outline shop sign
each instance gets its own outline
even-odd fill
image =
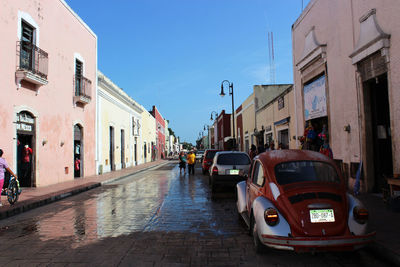
[[[325,74],[319,78],[311,83],[304,86],[303,92],[304,100],[304,109],[305,121],[316,118],[327,116],[326,98],[325,79]]]
[[[34,118],[28,114],[26,113],[20,113],[18,114],[17,115],[17,119],[16,126],[17,130],[28,132],[33,132],[34,120]]]

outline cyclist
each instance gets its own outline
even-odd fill
[[[3,157],[3,151],[4,150],[0,149],[0,189],[2,189],[3,188],[5,173],[7,171],[17,179],[17,177],[14,173],[9,167],[6,160]],[[0,206],[2,206],[1,200],[1,196],[0,199]]]

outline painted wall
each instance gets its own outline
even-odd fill
[[[35,136],[33,161],[35,168],[35,182],[38,187],[62,182],[74,179],[74,154],[73,149],[74,125],[79,124],[83,129],[83,175],[88,176],[96,173],[95,163],[96,157],[96,138],[95,134],[96,112],[97,37],[91,30],[73,11],[64,1],[56,0],[29,1],[25,0],[17,1],[5,0],[0,2],[0,26],[2,33],[2,40],[0,44],[0,78],[4,97],[0,98],[0,146],[5,152],[5,157],[15,171],[17,162],[16,121],[16,114],[21,111],[29,111],[35,118]],[[19,60],[16,49],[16,45],[21,35],[21,20],[24,20],[36,28],[36,46],[48,53],[48,69],[47,84],[38,88],[30,83],[23,82],[19,90],[16,81],[16,71]],[[76,106],[73,101],[74,89],[75,60],[78,56],[84,62],[83,75],[91,81],[91,102],[83,106]]]
[[[398,17],[400,10],[400,2],[396,0],[360,0],[346,1],[312,0],[302,14],[292,26],[292,37],[295,93],[297,112],[297,135],[302,135],[304,128],[304,113],[302,99],[302,78],[300,70],[296,67],[302,59],[306,45],[305,38],[310,31],[314,27],[315,38],[318,43],[326,46],[326,53],[324,57],[327,67],[327,84],[328,88],[327,103],[328,107],[330,143],[334,157],[346,163],[359,162],[363,156],[361,152],[362,145],[365,141],[363,136],[365,131],[362,127],[364,118],[363,107],[360,101],[363,91],[356,68],[350,56],[356,48],[360,34],[360,19],[373,9],[376,9],[376,20],[383,32],[390,34],[390,43],[388,63],[389,102],[390,106],[393,165],[393,173],[400,173],[400,141],[398,137],[400,133],[400,108],[399,104],[400,98],[400,71],[400,21]],[[348,132],[343,130],[345,125],[350,125],[352,131]],[[364,184],[364,190],[371,190],[372,182],[369,186]]]
[[[142,119],[141,114],[142,110],[139,105],[120,88],[102,73],[98,71],[98,92],[99,98],[98,105],[99,115],[98,130],[101,137],[99,143],[99,172],[107,172],[111,171],[110,146],[110,127],[114,128],[114,163],[117,171],[123,167],[130,167],[141,163],[142,144],[141,129]],[[122,143],[122,130],[124,131],[125,153],[123,162],[121,159]],[[135,162],[135,143],[137,148],[136,155],[137,157]],[[125,166],[122,165],[124,161]]]
[[[142,116],[142,141],[143,139],[142,149],[143,153],[142,154],[142,158],[143,162],[151,162],[152,158],[152,150],[151,143],[156,144],[156,129],[155,125],[156,125],[155,119],[143,106],[142,108],[143,111]],[[144,150],[144,146],[146,143],[146,158],[145,155]]]
[[[155,118],[157,138],[157,159],[161,159],[164,155],[165,149],[165,122],[163,117],[156,107],[157,106],[153,106],[152,110],[152,114]]]
[[[252,141],[252,136],[254,133],[255,123],[255,119],[254,98],[254,91],[242,104],[242,109],[241,113],[243,122],[242,121],[243,127],[243,151],[248,152],[245,147],[246,141],[247,139],[249,142],[249,148],[251,147]]]

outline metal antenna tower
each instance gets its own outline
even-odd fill
[[[271,84],[275,84],[275,73],[276,71],[274,59],[274,53],[273,36],[273,32],[268,32],[268,39],[269,57],[270,77],[270,82]]]

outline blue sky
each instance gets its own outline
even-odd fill
[[[226,79],[234,83],[235,109],[252,93],[253,85],[270,83],[268,48],[268,32],[273,32],[275,53],[276,83],[293,83],[291,43],[291,26],[301,13],[302,0],[128,0],[65,0],[71,7],[89,26],[98,35],[98,68],[109,78],[149,111],[155,104],[165,119],[170,120],[170,126],[181,140],[194,143],[205,124],[211,124],[210,115],[212,111],[219,112],[224,108],[228,114],[232,112],[231,97],[228,95],[223,98],[219,96],[221,82]],[[305,7],[309,0],[304,0]]]

